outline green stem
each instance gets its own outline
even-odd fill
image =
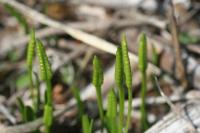
[[[40,94],[39,83],[39,79],[36,73],[35,75],[36,81],[36,85],[35,85],[37,90],[35,91],[37,91],[36,94],[37,92],[36,97],[36,111],[38,114],[40,107]]]
[[[141,107],[141,131],[144,132],[147,128],[148,130],[148,125],[147,114],[145,100],[146,102],[147,88],[146,73],[147,72],[142,72],[142,84],[141,99],[142,104]]]
[[[50,79],[46,79],[47,93],[47,105],[52,107],[52,89],[51,80]],[[51,132],[50,128],[51,130],[51,125],[49,126],[46,125],[46,131],[44,132],[49,133]],[[48,116],[52,118],[50,119],[53,119],[53,114],[51,114]]]
[[[124,92],[123,88],[119,88],[118,91],[119,89],[119,128],[118,133],[122,133],[123,132],[123,128],[124,114]]]
[[[36,98],[35,97],[34,88],[32,74],[32,68],[30,65],[28,71],[30,83],[30,88],[32,103],[33,107],[36,112],[37,107]]]
[[[46,81],[47,91],[47,104],[50,106],[52,106],[52,89],[51,80],[47,79]]]
[[[45,133],[50,133],[50,127],[49,126],[45,126]]]
[[[102,127],[103,127],[104,123],[103,109],[102,97],[101,93],[100,89],[101,90],[100,88],[96,88],[97,92],[96,90],[97,94],[97,101],[99,112],[102,125]],[[103,130],[102,128],[102,132],[103,132]]]
[[[125,133],[128,133],[129,126],[130,124],[131,115],[132,107],[132,93],[131,88],[128,88],[128,111],[126,124],[125,131]]]

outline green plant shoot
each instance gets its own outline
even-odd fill
[[[30,35],[30,40],[28,44],[27,53],[27,62],[28,68],[31,68],[32,69],[33,60],[34,54],[35,45],[36,45],[35,33],[34,29],[32,29]]]
[[[108,119],[107,123],[108,121],[109,132],[112,133],[117,133],[117,122],[116,124],[117,116],[117,102],[114,90],[111,89],[108,94],[108,98],[107,109],[107,113],[106,115]]]
[[[126,38],[124,33],[122,36],[121,46],[122,48],[122,55],[123,67],[123,71],[125,76],[125,80],[126,86],[128,89],[128,111],[126,125],[125,129],[125,133],[129,132],[128,131],[128,130],[130,123],[131,116],[132,106],[132,90],[131,92],[132,84],[132,73],[131,69],[130,62],[128,54],[128,50]]]
[[[33,121],[36,117],[35,114],[34,110],[29,106],[25,106],[24,111],[24,117],[25,117],[24,121],[27,122]]]
[[[37,105],[36,101],[37,103],[34,93],[35,95],[34,90],[34,88],[32,75],[33,73],[32,68],[33,62],[34,52],[36,44],[35,33],[34,29],[32,29],[30,35],[30,40],[28,44],[26,60],[27,61],[28,71],[30,83],[30,90],[33,103],[33,107],[36,109],[37,109]]]
[[[143,32],[140,37],[139,46],[139,51],[138,49],[139,55],[139,70],[143,73],[145,73],[147,68],[147,47],[146,42],[147,44],[146,36]]]
[[[140,37],[139,48],[139,69],[141,73],[142,78],[142,82],[141,97],[141,103],[142,101],[141,110],[141,129],[143,133],[147,128],[148,130],[148,125],[147,114],[145,102],[147,93],[147,81],[146,77],[147,61],[147,41],[146,36],[143,32]]]
[[[73,86],[72,91],[77,103],[79,112],[79,118],[81,119],[83,115],[83,105],[80,95],[80,89],[76,87],[74,87]]]
[[[51,83],[52,75],[51,67],[43,45],[41,41],[39,40],[37,40],[37,53],[39,58],[40,68],[40,73],[41,79],[45,81],[46,83],[47,90],[46,91],[47,98],[46,100],[46,104],[44,110],[44,118],[43,120],[45,124],[46,132],[47,133],[51,132],[50,131],[51,126],[53,122],[53,115],[52,98],[52,87]]]
[[[130,63],[128,52],[127,42],[126,39],[125,34],[123,34],[122,37],[121,45],[122,49],[122,55],[123,63],[124,69],[123,67],[125,77],[125,81],[127,88],[132,88],[132,75]]]
[[[48,60],[48,58],[45,51],[44,47],[41,41],[39,40],[37,40],[37,51],[39,59],[40,67],[40,73],[41,79],[45,81],[46,80],[51,80],[52,76],[52,73],[50,64]]]
[[[39,59],[40,65],[40,71],[41,79],[45,81],[47,86],[47,104],[50,105],[52,104],[52,90],[51,83],[52,73],[50,64],[48,60],[48,58],[46,54],[45,50],[41,41],[39,40],[37,40],[37,51]]]
[[[19,107],[20,112],[23,122],[28,122],[32,121],[36,119],[36,115],[33,109],[32,108],[32,107],[24,105],[24,104],[21,98],[17,98],[17,103]],[[35,132],[31,132],[34,133],[38,133],[38,130],[33,131]]]
[[[124,113],[124,97],[123,82],[123,68],[122,53],[121,47],[119,46],[116,53],[116,57],[115,70],[115,80],[118,91],[119,97],[119,119],[118,128],[118,132],[121,133],[123,129]]]
[[[96,89],[97,101],[99,112],[101,121],[102,123],[102,127],[104,122],[103,106],[102,100],[103,102],[101,91],[101,87],[103,83],[103,74],[102,65],[100,61],[97,56],[94,56],[93,61],[93,73],[92,82]]]

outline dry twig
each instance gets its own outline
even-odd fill
[[[189,112],[185,112],[183,111],[184,107],[179,106],[175,106],[171,101],[164,93],[161,89],[158,83],[158,81],[156,77],[155,78],[156,85],[162,97],[165,97],[163,98],[167,101],[166,102],[170,107],[172,111],[172,114],[173,112],[176,116],[176,119],[180,119],[185,123],[186,129],[182,128],[180,129],[184,129],[183,131],[185,132],[184,130],[188,131],[186,132],[193,133],[197,133],[197,131],[196,127],[193,123],[193,121],[191,121],[191,119],[187,117],[187,113]],[[161,132],[161,130],[158,130],[158,132]],[[168,124],[174,124],[172,123],[174,122],[170,123]],[[178,132],[175,130],[174,130],[174,131]],[[174,128],[176,128],[175,126]]]
[[[184,88],[186,88],[188,84],[187,81],[186,77],[186,73],[185,69],[181,55],[182,55],[181,51],[181,47],[178,39],[178,33],[176,20],[174,14],[174,9],[173,4],[171,0],[169,0],[170,7],[169,8],[169,17],[171,24],[171,28],[172,38],[174,50],[175,58],[175,71],[176,77],[181,83]]]

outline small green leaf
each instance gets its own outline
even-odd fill
[[[44,113],[43,122],[44,122],[46,126],[50,127],[52,125],[53,121],[53,110],[52,106],[46,105],[45,106]]]
[[[93,118],[90,122],[89,131],[88,133],[92,133],[93,125],[93,121],[94,123]]]
[[[131,88],[132,86],[132,75],[130,63],[128,52],[127,42],[126,39],[125,34],[123,34],[122,37],[121,45],[122,49],[122,56],[124,71],[125,76],[125,80],[127,88]]]
[[[81,132],[86,133],[92,133],[92,130],[93,123],[92,119],[90,123],[89,120],[89,119],[87,115],[83,115],[82,118],[82,129],[83,131]]]
[[[93,76],[92,80],[93,78],[92,82],[96,88],[101,88],[101,86],[103,83],[103,74],[102,65],[100,61],[97,56],[94,56],[93,63]]]
[[[143,32],[140,37],[139,50],[139,67],[140,71],[145,72],[147,68],[147,41],[146,36]]]
[[[18,97],[17,100],[17,105],[19,106],[19,110],[23,119],[24,119],[24,114],[23,116],[25,106],[21,98]]]
[[[118,47],[116,54],[116,58],[115,69],[115,81],[118,88],[121,89],[123,84],[123,65],[122,56],[122,52],[121,47]]]
[[[21,115],[24,122],[28,122],[33,120],[37,117],[36,116],[33,110],[30,106],[25,106],[22,100],[20,99],[22,98],[17,98],[17,101]]]
[[[25,106],[24,110],[25,120],[23,121],[28,122],[29,122],[35,119],[36,117],[33,109],[29,106]]]

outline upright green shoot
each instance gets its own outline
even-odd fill
[[[80,95],[80,91],[77,87],[73,87],[72,90],[72,91],[77,103],[79,112],[79,118],[81,119],[83,115],[84,111],[83,113],[83,105]]]
[[[123,82],[123,66],[122,55],[122,51],[121,47],[118,47],[116,54],[115,72],[115,80],[118,91],[119,97],[119,116],[118,129],[118,133],[119,133],[123,132],[123,128],[124,114],[124,97],[125,93],[124,95]]]
[[[123,34],[121,43],[122,51],[123,68],[123,70],[125,77],[125,83],[128,90],[128,111],[126,125],[125,129],[125,133],[127,133],[129,128],[131,116],[132,106],[132,89],[131,91],[132,85],[132,73],[130,63],[128,52],[128,50],[126,38],[124,34]]]
[[[34,110],[35,109],[37,109],[36,99],[34,93],[35,92],[34,89],[32,74],[33,74],[32,68],[33,62],[34,53],[36,42],[35,38],[35,34],[34,29],[32,29],[30,35],[30,40],[28,44],[26,60],[28,68],[28,71],[30,83],[30,90],[33,103]]]
[[[110,92],[108,94],[108,98],[107,109],[107,113],[106,115],[108,119],[107,124],[108,122],[108,128],[110,133],[117,133],[117,122],[116,124],[117,116],[117,102],[114,90],[110,90]]]
[[[101,91],[101,87],[103,83],[103,74],[102,65],[100,61],[97,56],[94,56],[93,61],[93,73],[92,82],[96,89],[97,101],[99,112],[102,125],[103,127],[104,119],[103,109],[103,105],[102,100],[103,102]]]
[[[47,89],[46,91],[47,99],[44,110],[44,118],[43,120],[45,125],[46,131],[46,133],[50,133],[50,129],[53,122],[53,113],[52,96],[52,87],[51,83],[52,75],[51,67],[43,45],[41,41],[39,40],[37,40],[37,53],[39,58],[40,66],[40,75],[42,80],[45,81]]]
[[[32,121],[36,119],[36,115],[34,111],[31,106],[29,106],[25,105],[21,98],[17,98],[17,103],[19,107],[19,109],[22,119],[23,122],[28,122]],[[37,133],[40,131],[36,130],[31,133]]]
[[[147,63],[147,43],[146,36],[143,32],[140,37],[139,50],[139,69],[141,73],[142,78],[142,82],[141,99],[141,104],[142,102],[141,109],[141,129],[143,133],[147,128],[148,130],[148,125],[147,114],[145,102],[147,93],[147,79],[146,75]]]
[[[44,47],[41,41],[39,40],[37,40],[37,53],[39,58],[40,66],[40,72],[41,80],[45,81],[47,86],[47,104],[50,105],[52,104],[52,88],[51,84],[52,74],[50,63],[49,64],[48,58],[45,51]]]
[[[92,133],[93,120],[89,121],[89,119],[87,115],[85,113],[84,115],[83,103],[80,96],[80,89],[79,89],[76,87],[72,87],[72,91],[77,103],[79,112],[79,119],[81,119],[82,123],[82,132],[85,133]]]

